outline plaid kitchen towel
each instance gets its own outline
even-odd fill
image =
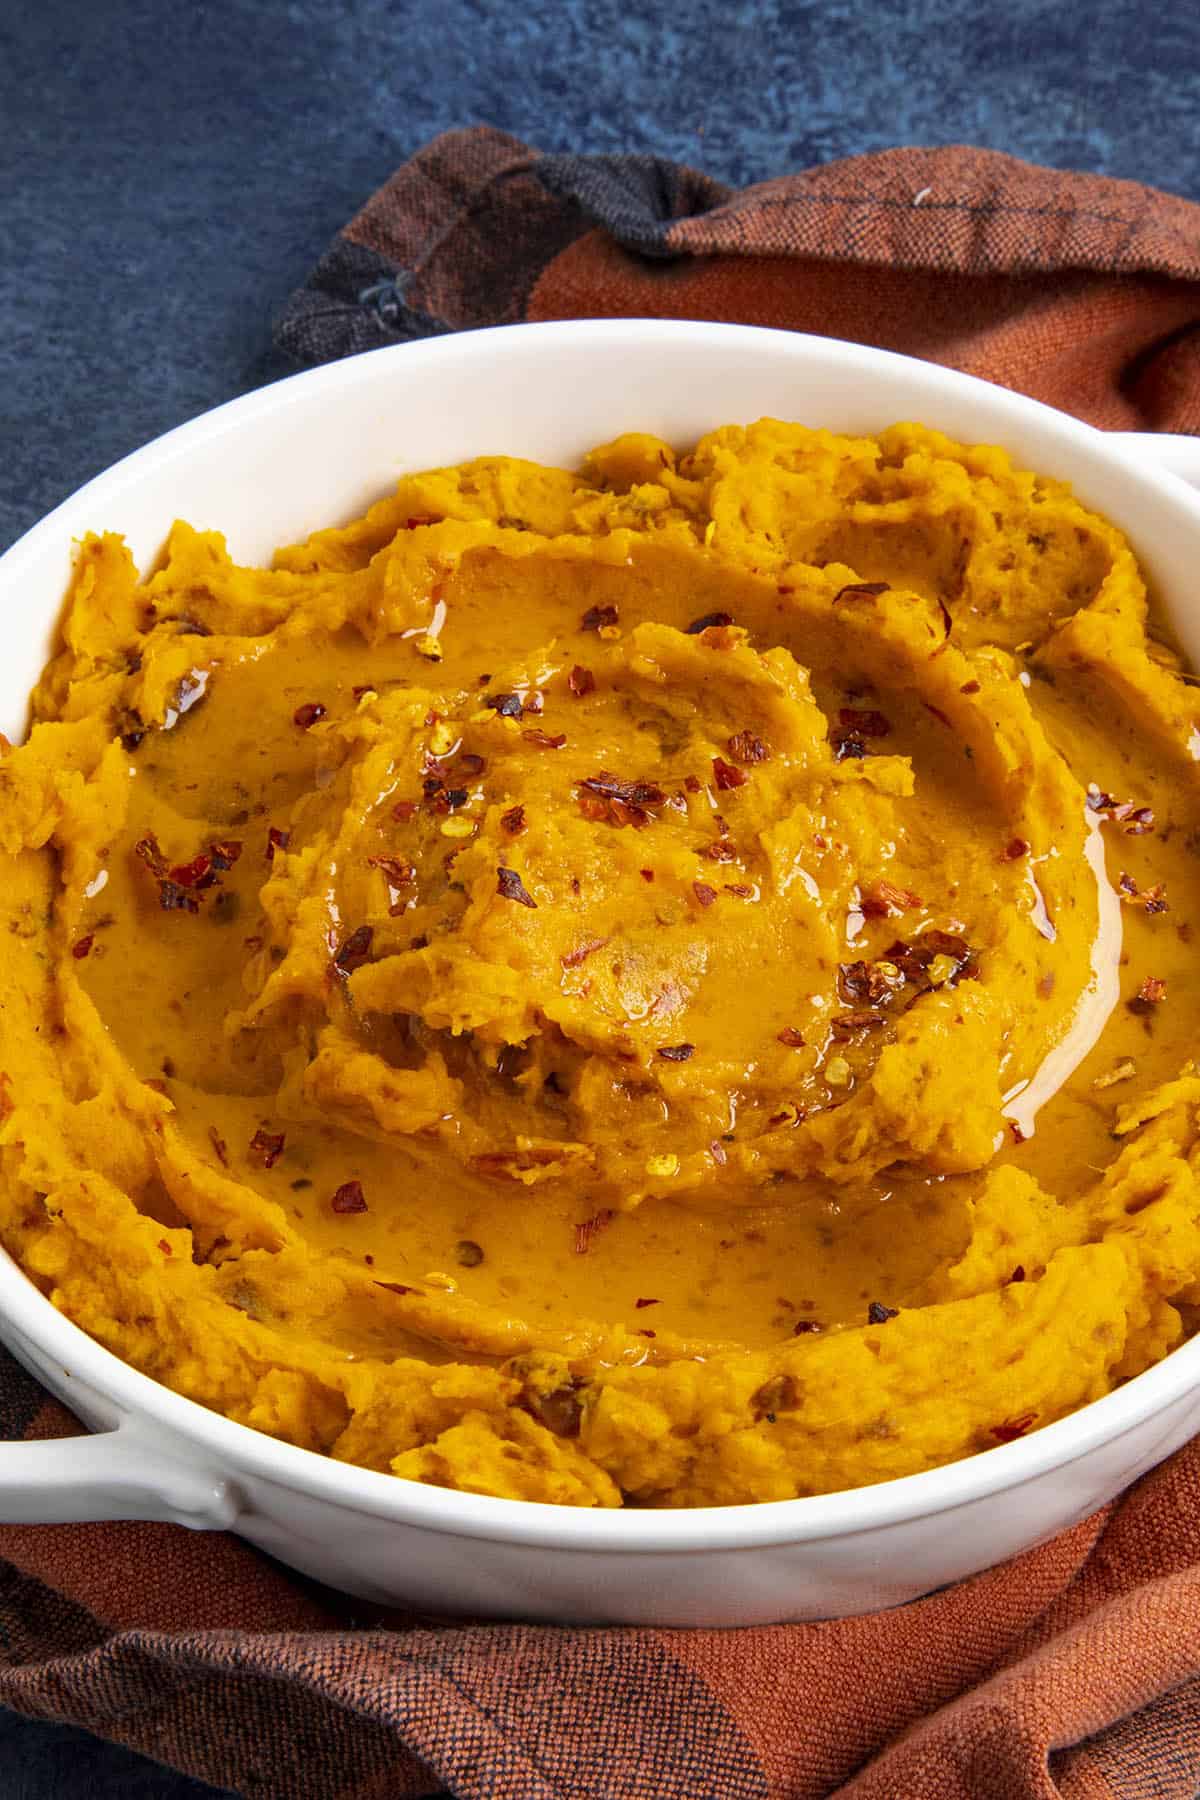
[[[848,338],[940,362],[1015,388],[1107,428],[1200,431],[1200,205],[1131,182],[1036,167],[996,152],[970,148],[906,148],[854,158],[736,191],[696,172],[649,157],[542,156],[500,131],[482,128],[440,136],[396,173],[344,230],[279,320],[276,341],[300,361],[317,362],[407,339],[498,323],[581,317],[663,317],[736,321]]]
[[[463,1800],[1045,1800],[1194,1800],[1200,1777],[1200,1439],[1102,1513],[1018,1560],[906,1607],[859,1620],[718,1632],[452,1624],[374,1612],[292,1577],[236,1540],[147,1523],[0,1528],[0,1702],[38,1717],[71,1721],[255,1800],[390,1800],[448,1789]],[[1200,206],[1125,182],[1039,169],[978,149],[898,150],[831,165],[735,193],[697,173],[645,158],[549,158],[486,128],[439,138],[399,171],[345,230],[279,321],[279,342],[310,363],[433,333],[524,319],[641,315],[739,320],[833,334],[919,354],[1006,383],[1105,426],[1200,430]],[[6,1357],[0,1360],[0,1431],[12,1438],[63,1434],[73,1422]]]

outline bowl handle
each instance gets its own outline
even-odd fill
[[[1106,432],[1105,436],[1139,460],[1153,462],[1175,474],[1191,485],[1200,487],[1200,437],[1166,433]]]
[[[241,1509],[237,1495],[226,1482],[165,1454],[143,1430],[124,1422],[115,1429],[91,1435],[10,1443],[0,1445],[0,1522],[51,1524],[123,1519],[169,1521],[195,1529],[224,1529],[233,1525]]]

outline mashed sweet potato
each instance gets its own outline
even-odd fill
[[[147,581],[112,535],[81,545],[58,654],[36,691],[31,736],[0,761],[3,936],[0,1236],[57,1307],[135,1366],[233,1418],[330,1455],[445,1486],[570,1504],[682,1506],[780,1498],[879,1481],[1007,1441],[1103,1393],[1177,1344],[1200,1297],[1199,1079],[1189,1061],[1199,831],[1196,694],[1154,624],[1130,547],[1059,484],[913,425],[854,440],[769,421],[715,432],[688,455],[636,434],[594,451],[577,474],[496,457],[409,478],[362,519],[279,553],[271,570],[235,567],[220,537],[179,524]]]

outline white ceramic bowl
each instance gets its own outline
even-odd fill
[[[0,1446],[0,1519],[23,1522],[145,1518],[234,1530],[284,1561],[350,1593],[439,1612],[598,1622],[735,1625],[863,1612],[904,1601],[1026,1549],[1086,1516],[1200,1429],[1200,1339],[1113,1393],[1029,1437],[951,1466],[849,1493],[716,1510],[596,1512],[447,1492],[334,1462],[251,1431],[173,1393],[117,1360],[52,1308],[10,1260],[0,1254],[0,1335],[21,1361],[99,1435]],[[585,448],[634,427],[685,445],[714,425],[769,415],[860,433],[914,417],[965,440],[1003,443],[1027,466],[1072,480],[1083,499],[1127,529],[1194,662],[1200,663],[1200,500],[1180,474],[1200,475],[1200,441],[1108,436],[1026,399],[944,369],[851,344],[767,330],[696,323],[590,321],[490,330],[380,351],[306,373],[233,402],[168,434],[89,483],[0,559],[0,727],[19,737],[67,581],[74,539],[91,527],[123,531],[140,565],[151,563],[176,515],[225,531],[237,557],[263,560],[276,545],[359,512],[405,471],[498,451],[571,464]]]

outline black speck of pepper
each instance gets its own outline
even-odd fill
[[[889,1307],[878,1301],[871,1301],[868,1308],[868,1322],[873,1325],[881,1325],[898,1316],[899,1309]]]
[[[698,617],[686,626],[686,635],[699,635],[711,627],[724,627],[734,623],[732,615],[721,611],[717,611]]]

